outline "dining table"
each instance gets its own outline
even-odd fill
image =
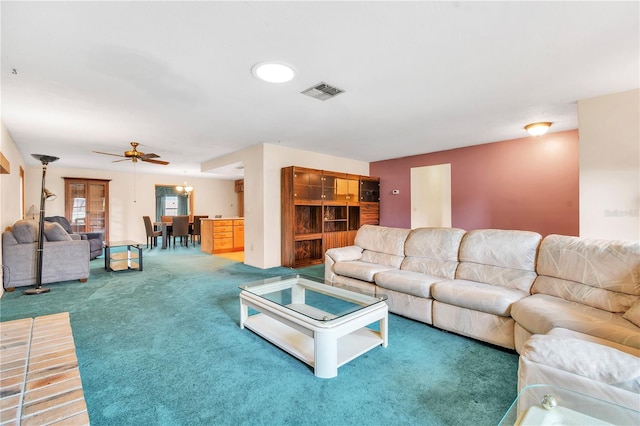
[[[160,229],[162,233],[162,244],[161,248],[166,249],[168,245],[168,241],[171,235],[173,222],[154,222],[154,231]],[[189,221],[189,228],[191,232],[193,225],[193,221]]]

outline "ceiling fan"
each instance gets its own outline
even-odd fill
[[[105,155],[110,155],[125,158],[122,160],[115,160],[112,162],[118,162],[130,160],[135,163],[139,160],[146,162],[163,165],[168,165],[169,162],[155,159],[160,157],[157,154],[151,153],[146,154],[142,152],[137,150],[139,143],[137,142],[131,142],[132,150],[125,151],[123,155],[109,153],[96,151],[92,152]]]

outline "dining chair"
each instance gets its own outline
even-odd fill
[[[172,230],[173,244],[175,248],[175,241],[176,237],[180,237],[180,244],[183,245],[183,237],[186,246],[188,247],[189,237],[189,217],[185,215],[178,216],[173,216],[173,221]]]
[[[196,215],[195,217],[194,215],[193,227],[190,233],[191,237],[192,245],[196,246],[195,245],[195,240],[197,236],[198,244],[201,244],[201,220],[199,219],[208,218],[208,215]]]
[[[143,216],[143,220],[145,225],[147,240],[147,248],[149,248],[151,242],[151,250],[155,246],[157,246],[157,237],[162,235],[162,231],[155,231],[149,216]]]
[[[165,222],[170,223],[172,222],[174,216],[170,216],[162,215],[161,218],[161,222]]]

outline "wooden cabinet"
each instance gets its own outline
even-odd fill
[[[244,248],[244,219],[202,219],[201,234],[201,251],[209,253],[220,253],[236,251],[242,251]]]
[[[74,232],[102,232],[104,236],[102,240],[109,241],[109,180],[92,179],[65,177],[65,216],[69,221]]]
[[[281,169],[281,228],[282,232],[281,245],[281,266],[300,267],[324,262],[324,252],[329,249],[353,244],[357,230],[364,223],[378,223],[378,218],[372,216],[380,210],[366,205],[367,216],[363,222],[361,208],[362,200],[360,196],[361,180],[366,179],[373,182],[379,182],[378,178],[364,177],[343,173],[310,169],[292,166]],[[374,203],[364,203],[379,205],[379,201]]]
[[[244,220],[233,220],[233,241],[234,251],[239,251],[244,249]]]

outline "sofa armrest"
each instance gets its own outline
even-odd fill
[[[628,390],[640,394],[640,358],[611,347],[592,342],[571,338],[548,335],[534,335],[525,342],[521,354],[521,358],[534,363],[543,364],[553,368],[609,385]]]
[[[339,262],[359,260],[362,258],[363,248],[353,245],[354,246],[349,246],[330,249],[326,251],[326,256],[328,256],[335,262]]]
[[[78,234],[90,240],[95,239],[102,241],[103,241],[103,235],[105,235],[101,232],[79,232]]]
[[[534,335],[524,343],[519,360],[518,377],[518,393],[531,384],[545,384],[567,389],[638,411],[638,394],[640,390],[640,358],[613,348],[596,343],[577,339],[547,335]],[[637,424],[637,416],[634,421],[619,420],[614,424]]]
[[[326,283],[334,283],[335,274],[333,270],[333,266],[336,262],[351,261],[362,259],[363,248],[353,245],[355,246],[349,246],[329,249],[325,253],[325,274],[324,278]]]

